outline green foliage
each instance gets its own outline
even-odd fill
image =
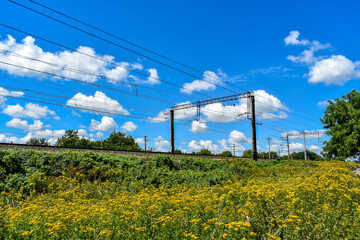
[[[263,159],[269,159],[269,153],[267,152],[258,152],[258,158]],[[278,158],[278,154],[274,151],[270,151],[270,159],[276,159]]]
[[[232,155],[231,151],[223,151],[222,153],[218,154],[218,156],[227,157],[232,157]]]
[[[252,158],[252,150],[251,149],[249,150],[245,150],[242,155],[243,158]]]
[[[159,155],[153,158],[145,159],[129,156],[123,156],[112,154],[107,154],[95,153],[90,151],[80,153],[69,151],[56,152],[54,153],[30,150],[0,150],[0,191],[6,191],[17,190],[23,187],[24,191],[28,193],[34,189],[38,192],[47,191],[47,187],[51,178],[56,177],[65,176],[78,179],[82,181],[97,181],[101,182],[108,181],[119,183],[119,186],[129,189],[137,189],[138,186],[146,187],[151,185],[156,186],[166,185],[170,186],[179,184],[196,185],[212,185],[217,184],[226,179],[231,178],[232,174],[231,168],[227,163],[209,159],[186,157],[181,157],[177,159],[164,155]]]
[[[132,136],[126,136],[124,133],[113,131],[107,139],[94,142],[86,138],[80,137],[77,130],[67,130],[63,136],[57,140],[56,146],[75,148],[99,149],[125,150],[136,151],[141,151],[141,149]]]
[[[212,155],[213,155],[211,151],[207,149],[204,148],[202,149],[198,152],[195,154],[202,155],[209,155],[207,156]]]
[[[29,139],[26,143],[28,145],[43,146],[50,146],[50,145],[46,140],[46,138],[33,138]]]
[[[93,148],[93,146],[92,142],[88,139],[84,138],[80,138],[78,134],[78,130],[67,130],[63,136],[57,140],[56,145],[62,147],[82,148]]]
[[[123,133],[119,132],[117,132],[114,130],[107,139],[106,139],[101,142],[100,141],[101,148],[106,149],[126,150],[137,151],[141,151],[141,149],[132,136],[127,136]]]
[[[327,135],[331,136],[330,140],[324,142],[324,150],[326,157],[330,158],[334,156],[343,158],[355,155],[360,149],[360,93],[354,89],[353,91],[343,96],[342,99],[337,98],[333,101],[328,101],[329,105],[324,112],[324,116],[321,120],[326,130],[327,128]]]
[[[306,150],[308,151],[306,151],[307,155],[307,159],[310,160],[320,161],[324,159],[319,155],[314,152]],[[295,152],[291,154],[291,158],[294,160],[304,160],[305,158],[304,151],[300,152]]]

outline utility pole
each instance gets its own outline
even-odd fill
[[[146,153],[147,149],[147,145],[146,147],[147,141],[147,136],[144,136],[145,150]]]
[[[288,160],[290,160],[290,156],[289,143],[289,138],[287,134],[286,138],[287,142],[288,156]]]
[[[265,139],[268,140],[268,148],[269,156],[269,160],[271,158],[270,151],[270,142],[271,138],[269,137]]]
[[[171,153],[173,153],[174,155],[175,151],[174,135],[174,110],[170,110],[170,119],[171,125],[170,123],[171,127],[171,140],[170,138],[171,144]]]
[[[235,143],[232,144],[233,150],[233,155],[235,158]]]
[[[305,135],[305,130],[303,131],[304,145],[304,152],[305,160],[307,160],[306,144]]]
[[[280,160],[281,155],[282,145],[282,143],[280,143],[280,147],[278,151],[278,156]]]
[[[251,116],[252,134],[252,146],[253,160],[257,161],[257,148],[256,131],[256,127],[255,110],[255,99],[254,95],[250,95],[250,102]]]

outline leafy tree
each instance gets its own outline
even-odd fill
[[[343,158],[355,155],[360,149],[360,93],[354,89],[352,92],[342,96],[342,99],[337,98],[333,101],[328,101],[329,105],[324,112],[324,116],[321,120],[326,130],[327,128],[327,135],[331,136],[330,140],[324,142],[324,152],[326,157],[339,157]]]
[[[259,152],[258,154],[258,158],[265,159],[269,159],[269,152]],[[278,157],[278,153],[274,151],[270,151],[270,159],[277,159]]]
[[[43,146],[50,146],[50,145],[46,140],[46,138],[33,138],[29,139],[26,143],[28,145]]]
[[[101,148],[106,149],[126,150],[137,151],[141,151],[141,150],[140,146],[136,143],[135,139],[131,136],[126,136],[126,134],[119,132],[117,132],[114,130],[107,139],[103,140],[101,143]]]
[[[195,154],[202,155],[213,155],[211,151],[207,149],[204,148],[202,149],[198,152]]]
[[[245,150],[242,155],[243,158],[252,158],[253,156],[252,155],[252,151],[250,148],[249,150]]]
[[[307,159],[310,160],[314,160],[319,161],[324,159],[321,156],[314,152],[306,150],[308,151],[306,151],[307,155]],[[304,151],[300,152],[295,152],[291,154],[291,158],[294,160],[304,160],[305,158]]]
[[[78,130],[67,130],[63,136],[57,140],[56,145],[59,146],[64,147],[83,148],[93,148],[93,146],[92,142],[88,139],[84,138],[80,138],[78,134]]]
[[[223,151],[222,153],[218,154],[219,156],[226,157],[232,157],[232,155],[231,151]]]
[[[182,151],[179,149],[175,149],[174,152],[176,154],[182,154]]]

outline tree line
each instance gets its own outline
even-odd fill
[[[78,136],[78,130],[67,130],[63,136],[56,141],[55,145],[61,147],[77,148],[98,149],[125,150],[132,151],[142,151],[141,147],[136,143],[135,139],[131,136],[127,136],[125,133],[113,131],[108,138],[95,141],[90,140],[90,139]],[[43,146],[50,146],[49,142],[47,142],[45,138],[31,138],[26,144],[30,145]]]

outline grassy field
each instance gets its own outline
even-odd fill
[[[167,156],[160,156],[150,159],[144,159],[106,154],[62,152],[53,153],[13,150],[0,150],[0,188],[1,192],[0,215],[0,239],[7,239],[255,239],[360,239],[360,180],[350,171],[356,168],[356,164],[336,161],[327,162],[279,161],[256,162],[248,160],[234,160],[230,159],[222,161],[188,157],[173,159]]]

